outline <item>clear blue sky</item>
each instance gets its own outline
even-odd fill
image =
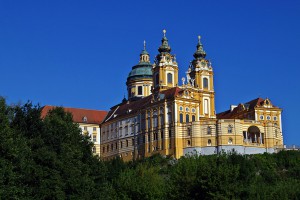
[[[300,1],[271,0],[267,1],[220,1],[160,1],[156,0],[146,1],[101,1],[97,0],[81,1],[72,0],[66,1],[51,0],[46,1],[18,0],[10,1],[0,0],[0,95],[6,97],[9,103],[25,102],[29,100],[42,105],[55,105],[106,110],[121,101],[126,90],[126,78],[133,65],[137,64],[143,45],[143,40],[147,40],[147,49],[153,62],[162,37],[162,29],[166,29],[169,42],[179,64],[180,78],[184,75],[196,47],[197,35],[201,35],[205,50],[214,67],[217,112],[227,110],[231,104],[236,104],[260,97],[269,97],[273,103],[283,109],[283,127],[285,143],[300,145],[299,117],[300,113],[300,67],[299,63],[300,53]]]

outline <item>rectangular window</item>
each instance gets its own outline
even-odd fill
[[[96,131],[96,127],[93,127],[93,131],[95,132]]]
[[[168,113],[168,122],[169,124],[172,123],[172,117],[171,113]]]
[[[84,126],[84,130],[87,131],[87,126]]]
[[[138,86],[138,95],[143,95],[143,86]]]
[[[245,141],[247,138],[247,132],[245,131],[243,131],[243,137]]]
[[[206,98],[204,101],[204,113],[207,114],[208,114],[209,106],[208,108],[209,103],[208,105],[208,101]]]
[[[183,123],[183,114],[181,112],[180,117],[180,123]]]
[[[97,134],[93,134],[93,142],[97,142]]]
[[[164,114],[160,115],[160,125],[163,126],[164,124],[164,115],[162,115]]]
[[[151,124],[151,121],[149,116],[147,120],[148,120],[148,125],[147,123],[148,127],[146,128],[150,129],[151,127],[150,128]]]
[[[157,127],[158,123],[158,121],[157,116],[154,116],[153,119],[153,127]]]

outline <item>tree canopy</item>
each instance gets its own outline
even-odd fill
[[[92,153],[93,142],[86,136],[82,135],[78,124],[72,122],[72,114],[64,112],[63,108],[56,108],[50,111],[44,119],[41,118],[41,107],[33,105],[29,102],[23,105],[15,106],[8,106],[3,98],[0,99],[0,199],[147,199],[237,199],[300,199],[300,151],[282,151],[276,154],[240,155],[234,153],[228,154],[219,154],[207,156],[197,155],[183,157],[177,160],[171,157],[165,157],[158,155],[143,159],[125,163],[119,158],[108,161],[103,161]]]

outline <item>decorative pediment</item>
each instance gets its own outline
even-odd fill
[[[272,108],[273,106],[271,102],[267,97],[262,103],[262,106],[266,108]]]

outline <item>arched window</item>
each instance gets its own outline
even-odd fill
[[[203,78],[203,88],[208,89],[208,79],[207,78]]]
[[[189,116],[190,115],[186,114],[186,120],[187,124],[189,121]]]
[[[232,144],[233,142],[232,138],[229,138],[228,143],[228,144]]]
[[[167,82],[168,84],[172,84],[173,82],[173,75],[170,73],[168,73],[167,76]]]
[[[190,146],[191,145],[191,141],[189,140],[187,140],[187,146]]]
[[[210,135],[212,131],[210,126],[208,126],[207,129],[207,134],[209,134]]]
[[[194,123],[195,119],[195,115],[192,115],[192,120]]]
[[[187,133],[189,137],[191,134],[191,128],[187,128]]]
[[[232,133],[232,125],[229,125],[228,128],[228,133]]]
[[[211,139],[208,139],[207,146],[211,146]]]
[[[180,123],[183,123],[183,114],[181,112],[180,117]]]

